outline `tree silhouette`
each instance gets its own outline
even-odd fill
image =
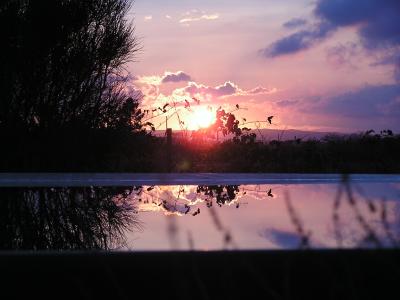
[[[1,40],[0,71],[0,140],[4,142],[4,147],[0,147],[0,169],[11,171],[75,171],[105,169],[109,170],[127,164],[128,157],[138,157],[137,162],[133,161],[130,165],[140,169],[150,144],[146,138],[145,127],[152,124],[142,122],[145,113],[139,109],[140,92],[133,91],[127,84],[130,78],[125,66],[140,48],[134,34],[133,25],[127,19],[127,14],[131,6],[131,0],[48,0],[38,1],[24,0],[18,1],[6,0],[0,2],[0,36]]]
[[[239,186],[237,185],[200,185],[198,186],[197,187],[197,193],[206,195],[206,196],[210,197],[211,201],[215,198],[217,205],[221,206],[231,202],[231,201],[235,200],[237,195],[239,192]],[[212,202],[208,202],[208,206],[212,206]]]
[[[38,250],[78,250],[101,249],[105,250],[118,248],[125,245],[125,232],[140,227],[140,224],[136,217],[136,208],[127,198],[133,188],[93,187],[83,187],[79,188],[4,188],[0,190],[0,249],[7,250],[25,249]]]
[[[37,128],[47,131],[53,131],[68,125],[91,128],[98,128],[121,125],[116,119],[126,110],[126,104],[131,106],[138,94],[128,100],[124,87],[123,67],[138,49],[138,44],[133,34],[133,27],[125,18],[130,6],[130,0],[90,0],[86,1],[74,0],[49,0],[37,1],[23,0],[19,1],[7,0],[0,3],[0,34],[2,41],[0,60],[0,126],[4,128],[13,128],[20,127],[31,130]]]

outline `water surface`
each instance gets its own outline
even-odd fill
[[[109,250],[129,251],[168,250],[278,249],[321,248],[354,248],[397,247],[400,241],[400,182],[376,180],[376,182],[342,181],[319,183],[299,182],[288,184],[277,183],[263,184],[229,184],[104,186],[58,186],[51,187],[29,186],[0,187],[0,249],[5,250]]]

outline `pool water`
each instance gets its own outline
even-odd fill
[[[305,183],[300,180],[293,184],[278,183],[260,184],[217,184],[109,186],[16,186],[0,188],[0,250],[114,250],[118,251],[221,250],[240,250],[361,248],[397,248],[400,242],[400,183],[396,181],[359,182],[341,181],[325,183]]]

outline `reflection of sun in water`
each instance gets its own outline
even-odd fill
[[[202,128],[206,128],[213,124],[215,121],[215,112],[207,108],[203,107],[199,107],[194,109],[192,113],[189,115],[188,120],[189,129],[196,130]]]

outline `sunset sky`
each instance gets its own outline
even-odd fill
[[[400,1],[396,0],[245,0],[136,0],[130,15],[133,20],[143,48],[128,68],[132,76],[133,86],[144,94],[143,106],[161,106],[174,100],[178,102],[195,96],[201,104],[191,103],[192,112],[187,112],[183,106],[179,108],[189,129],[196,127],[193,120],[199,120],[209,108],[214,110],[220,106],[232,111],[237,104],[246,109],[235,113],[239,118],[244,117],[248,120],[265,120],[268,115],[274,115],[274,123],[267,128],[279,129],[290,128],[311,130],[352,132],[371,129],[379,130],[384,129],[400,131]],[[169,125],[178,129],[178,122],[175,117]],[[191,117],[198,109],[197,117]]]

